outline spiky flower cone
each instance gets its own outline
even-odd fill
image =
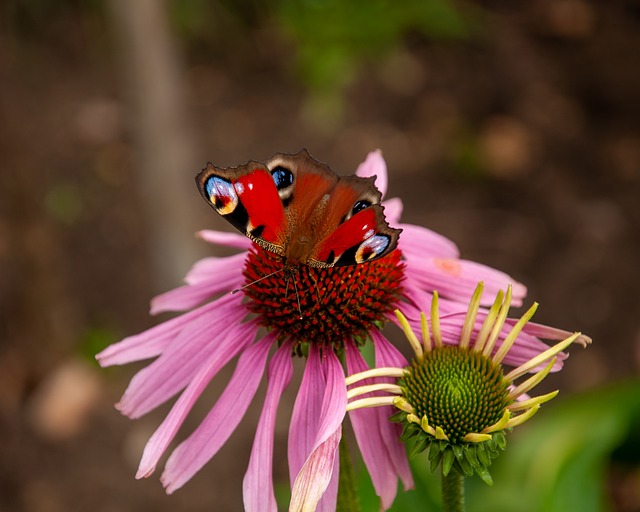
[[[349,404],[349,409],[393,404],[400,410],[392,419],[404,425],[402,440],[412,442],[411,451],[413,455],[428,449],[433,471],[440,466],[445,477],[453,470],[464,476],[471,476],[475,471],[488,485],[493,483],[488,469],[492,462],[506,446],[506,433],[512,428],[525,422],[537,412],[541,405],[557,396],[557,391],[529,399],[525,394],[545,378],[552,368],[559,353],[576,341],[585,344],[591,340],[577,332],[506,374],[502,362],[537,308],[535,303],[509,331],[503,334],[511,299],[511,287],[505,294],[499,292],[493,305],[488,312],[478,313],[483,286],[480,282],[473,296],[456,345],[445,345],[442,340],[437,296],[435,292],[429,321],[422,315],[422,341],[417,338],[403,314],[396,312],[400,324],[416,355],[407,368],[380,368],[350,376],[347,380],[348,386],[372,377],[397,378],[395,383],[369,384],[349,389],[348,398],[352,399],[367,393],[377,395],[353,400]],[[531,376],[517,385],[515,381],[531,371]]]

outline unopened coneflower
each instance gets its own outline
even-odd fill
[[[424,313],[421,317],[420,340],[403,314],[396,311],[399,322],[414,352],[414,356],[408,365],[400,367],[377,368],[349,376],[346,380],[348,387],[348,410],[392,405],[399,410],[392,419],[403,425],[402,441],[410,443],[412,456],[428,449],[432,471],[440,467],[443,477],[443,497],[446,510],[460,510],[462,478],[477,473],[488,485],[493,483],[488,469],[492,462],[506,446],[506,432],[530,419],[544,403],[555,397],[558,391],[530,398],[527,394],[549,374],[561,352],[574,342],[585,345],[591,341],[588,337],[575,333],[507,372],[503,365],[515,342],[537,309],[537,302],[516,322],[506,322],[513,291],[509,286],[505,295],[501,290],[490,309],[484,312],[479,306],[484,284],[480,283],[473,294],[463,323],[452,330],[446,319],[440,316],[438,305],[438,293],[434,293],[429,320]],[[453,343],[444,341],[443,327],[450,331],[447,338],[456,337]]]
[[[204,389],[223,367],[237,359],[235,371],[226,388],[201,423],[169,456],[161,480],[169,494],[181,487],[217,453],[244,418],[267,368],[267,389],[243,486],[245,510],[277,510],[272,473],[275,420],[280,399],[291,378],[294,360],[301,359],[306,365],[290,421],[287,453],[292,494],[290,510],[335,510],[338,490],[339,459],[337,455],[346,411],[345,373],[355,373],[368,368],[359,350],[363,343],[372,342],[378,366],[397,366],[407,363],[380,330],[389,321],[398,321],[392,311],[401,307],[411,322],[419,321],[419,311],[431,302],[433,289],[439,290],[441,309],[448,314],[452,325],[461,325],[467,306],[465,301],[479,280],[484,280],[489,294],[479,299],[482,306],[491,304],[490,293],[515,282],[508,275],[480,264],[460,259],[456,246],[447,239],[423,227],[399,223],[402,201],[393,198],[382,203],[388,224],[403,230],[396,250],[377,260],[349,266],[317,269],[303,264],[294,272],[282,272],[283,259],[254,244],[249,238],[238,234],[204,231],[199,234],[206,241],[239,249],[240,253],[227,257],[210,257],[197,262],[186,277],[186,285],[156,297],[151,303],[151,313],[191,310],[111,346],[96,356],[102,366],[118,365],[148,359],[155,359],[134,376],[117,407],[125,415],[136,419],[179,394],[177,400],[144,449],[137,478],[151,475]],[[403,443],[399,442],[398,425],[388,422],[390,408],[355,411],[349,414],[358,446],[384,510],[392,505],[400,479],[406,489],[414,486]],[[540,325],[525,326],[505,359],[515,365],[548,350],[540,338],[561,339],[567,332]],[[388,176],[381,152],[372,152],[358,169],[357,176],[377,175],[376,186],[384,196]],[[519,304],[527,291],[523,285],[513,284],[514,302]],[[564,354],[560,354],[553,370],[561,369]],[[228,293],[241,288],[242,293]]]

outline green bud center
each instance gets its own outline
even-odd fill
[[[502,417],[505,407],[509,404],[507,383],[504,381],[502,367],[492,363],[491,359],[471,349],[462,349],[456,346],[442,346],[434,349],[426,353],[422,361],[414,360],[404,381],[405,397],[415,410],[415,414],[420,418],[426,416],[429,424],[432,428],[441,427],[451,443],[460,443],[468,433],[480,433],[486,428],[495,424]]]

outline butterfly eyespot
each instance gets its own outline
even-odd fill
[[[293,193],[295,177],[292,171],[282,166],[276,166],[271,172],[279,197],[286,208],[293,198]]]
[[[227,215],[233,212],[238,205],[238,195],[232,183],[227,180],[216,176],[212,176],[205,182],[204,187],[210,201],[217,211],[222,215]]]
[[[385,235],[375,235],[370,237],[360,244],[355,254],[355,263],[361,263],[372,260],[382,254],[388,246],[390,242],[389,237]]]
[[[352,208],[351,213],[352,216],[355,215],[361,211],[371,206],[372,204],[370,201],[366,200],[360,200],[356,202]]]
[[[293,184],[294,180],[294,176],[292,171],[282,166],[276,166],[271,172],[273,178],[276,185],[276,187],[279,191],[285,189],[289,187]]]

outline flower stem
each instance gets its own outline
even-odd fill
[[[360,512],[360,506],[356,490],[355,477],[346,440],[343,435],[339,445],[339,461],[340,465],[338,491],[336,512]]]
[[[443,509],[444,512],[464,512],[464,477],[452,469],[446,476],[442,474],[442,487]]]

